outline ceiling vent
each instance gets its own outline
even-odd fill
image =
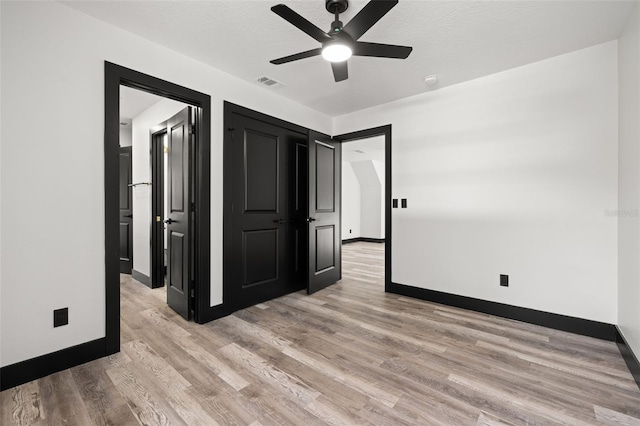
[[[256,79],[257,82],[268,87],[275,88],[286,86],[284,84],[280,82],[266,76],[261,76]]]

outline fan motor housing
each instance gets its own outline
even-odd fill
[[[325,5],[327,11],[332,14],[340,14],[347,10],[349,5],[347,0],[326,0]]]

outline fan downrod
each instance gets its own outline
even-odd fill
[[[335,14],[340,14],[347,10],[349,5],[347,0],[326,0],[325,6],[327,11],[332,14],[337,15]]]

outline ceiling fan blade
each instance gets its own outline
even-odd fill
[[[353,47],[353,55],[358,56],[365,56],[378,57],[402,59],[406,59],[412,51],[412,47],[385,44],[362,42],[356,42]]]
[[[285,5],[279,4],[271,8],[272,11],[318,41],[321,42],[325,42],[331,40],[331,37],[326,33],[303,17]]]
[[[286,63],[307,58],[320,55],[322,50],[321,48],[317,48],[308,51],[302,52],[284,57],[272,60],[270,62],[277,65]]]
[[[398,0],[372,0],[352,19],[344,26],[342,31],[346,32],[349,35],[355,40],[359,38],[376,23],[398,3]]]
[[[334,76],[335,82],[339,82],[348,79],[348,64],[346,60],[345,61],[339,62],[333,62],[331,63]]]

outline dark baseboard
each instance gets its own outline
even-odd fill
[[[132,274],[132,278],[142,283],[151,288],[152,288],[152,281],[150,277],[134,269],[132,269],[131,276]]]
[[[75,346],[10,365],[0,368],[0,391],[8,389],[31,381],[105,356],[106,340],[102,338]]]
[[[354,238],[342,240],[342,244],[345,244],[359,242],[365,242],[380,243],[384,243],[386,239],[380,239],[364,237],[358,237]]]
[[[624,337],[620,331],[618,327],[616,327],[616,342],[620,352],[624,359],[635,381],[640,389],[640,362],[629,346]]]
[[[525,322],[550,328],[610,341],[616,341],[616,326],[611,324],[552,313],[479,299],[399,284],[391,282],[384,291],[442,304],[475,311]]]

